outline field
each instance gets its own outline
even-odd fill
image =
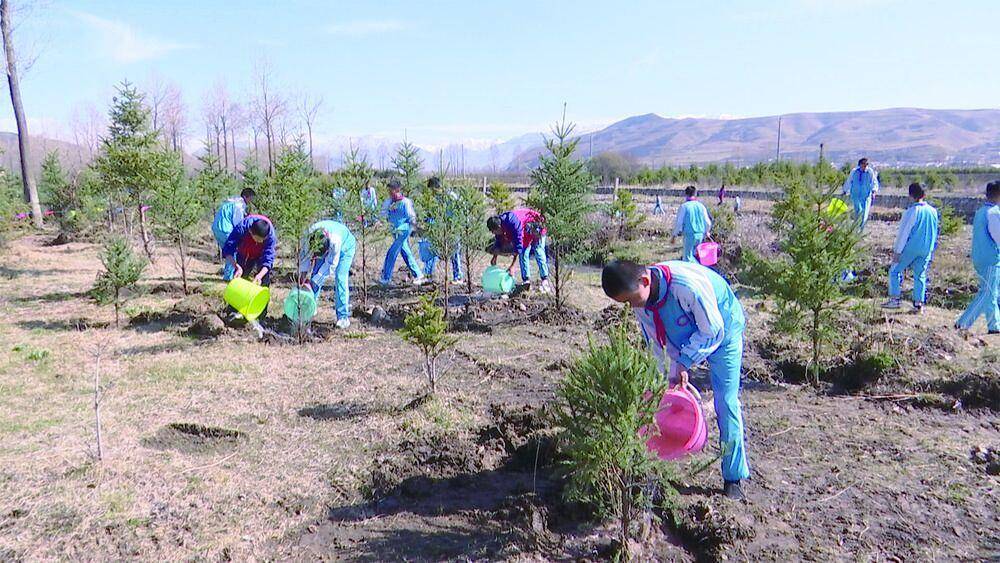
[[[366,308],[355,288],[355,323],[347,332],[333,330],[332,296],[327,293],[312,337],[302,345],[221,326],[211,319],[222,305],[210,234],[199,241],[193,265],[195,291],[184,296],[171,251],[164,248],[126,309],[128,320],[115,329],[113,308],[97,305],[86,296],[100,267],[97,245],[79,242],[47,247],[54,232],[13,239],[0,256],[0,560],[466,560],[600,560],[608,558],[611,531],[580,507],[561,500],[562,478],[545,413],[562,372],[618,313],[600,290],[598,268],[582,265],[573,280],[569,311],[556,315],[543,295],[529,293],[506,300],[487,300],[458,288],[452,302],[458,345],[443,362],[446,370],[435,399],[420,400],[424,381],[418,352],[397,335],[402,316],[427,289],[373,289]],[[752,472],[745,503],[722,499],[717,467],[692,474],[716,454],[714,422],[707,451],[680,465],[677,507],[650,539],[659,560],[989,560],[1000,556],[1000,416],[1000,338],[986,335],[981,322],[968,340],[949,329],[975,286],[966,255],[970,227],[942,244],[932,274],[932,299],[923,316],[881,311],[887,262],[898,213],[882,212],[872,222],[869,239],[878,268],[868,273],[873,285],[856,295],[857,312],[839,328],[851,337],[819,388],[803,383],[804,345],[768,330],[774,304],[748,291],[742,296],[749,323],[743,399]],[[650,218],[633,247],[649,260],[680,255],[667,236],[678,201],[669,199],[666,219]],[[736,236],[741,246],[767,252],[767,203],[746,202]],[[896,362],[875,376],[851,360],[851,349],[887,351]],[[103,461],[95,460],[94,375],[102,384]],[[698,372],[693,383],[711,395],[706,373]],[[288,284],[276,283],[275,315]],[[736,267],[728,254],[721,270]]]

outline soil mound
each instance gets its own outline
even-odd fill
[[[159,430],[153,435],[142,439],[143,445],[152,449],[165,450],[172,450],[192,454],[215,454],[233,450],[246,439],[246,434],[240,431],[191,423],[170,423]]]

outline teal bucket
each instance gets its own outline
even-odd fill
[[[498,294],[508,294],[514,289],[515,283],[514,278],[505,270],[496,266],[490,266],[484,271],[482,279],[482,286],[486,292]]]
[[[285,315],[294,323],[304,324],[310,322],[317,312],[318,305],[315,296],[311,290],[302,288],[296,288],[290,292],[284,301],[283,307]]]

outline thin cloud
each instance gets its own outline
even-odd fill
[[[412,28],[414,24],[398,20],[354,20],[345,22],[336,23],[326,26],[325,31],[332,35],[336,35],[354,37],[358,37],[383,34],[408,30]]]
[[[168,54],[176,51],[196,48],[196,45],[168,40],[144,33],[126,22],[104,18],[92,14],[81,12],[73,12],[74,16],[83,22],[97,33],[102,51],[115,62],[124,63],[132,63],[160,58]]]

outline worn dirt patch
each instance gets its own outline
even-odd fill
[[[143,445],[152,449],[171,450],[192,454],[208,454],[225,453],[233,450],[246,439],[246,434],[240,431],[191,423],[171,423],[159,429],[154,435],[142,439]]]

